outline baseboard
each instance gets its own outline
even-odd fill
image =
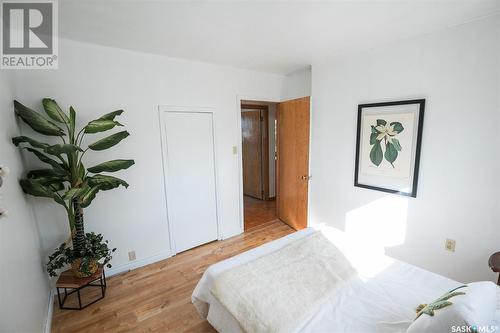
[[[51,333],[52,320],[53,316],[54,297],[55,293],[54,294],[54,289],[51,289],[49,292],[49,297],[47,311],[47,315],[45,324],[44,333]]]
[[[112,268],[106,270],[106,276],[109,277],[115,275],[135,269],[157,262],[168,258],[172,256],[170,250],[166,250],[168,251],[163,251],[155,255],[148,257],[140,259],[117,266],[113,266]]]

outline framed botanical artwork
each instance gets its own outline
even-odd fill
[[[380,191],[414,197],[417,193],[419,162],[420,156],[425,103],[425,98],[416,100],[409,100],[358,105],[357,134],[354,186]]]

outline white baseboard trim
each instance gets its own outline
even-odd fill
[[[172,255],[170,250],[166,250],[149,257],[144,258],[140,259],[117,266],[113,266],[112,268],[106,270],[106,276],[109,277],[115,275],[132,270],[138,268],[163,260],[171,257]]]
[[[54,298],[55,292],[54,294],[54,289],[51,289],[49,292],[49,297],[48,301],[47,314],[44,331],[44,333],[51,333],[52,322],[53,314]]]

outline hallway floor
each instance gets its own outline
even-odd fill
[[[276,211],[276,200],[261,200],[253,198],[248,196],[244,196],[244,231],[249,229],[271,221],[277,220]]]

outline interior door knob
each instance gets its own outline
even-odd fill
[[[313,177],[311,176],[305,175],[300,178],[303,180],[309,180]]]

